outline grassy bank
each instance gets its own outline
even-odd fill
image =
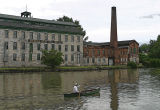
[[[13,68],[0,68],[0,73],[17,73],[32,72],[53,72],[58,71],[56,72],[63,71],[87,71],[98,70],[102,70],[117,69],[124,69],[131,68],[126,65],[119,65],[117,66],[61,66],[56,68],[56,69],[45,67],[29,67]],[[139,68],[143,66],[138,66]]]

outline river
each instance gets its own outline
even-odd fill
[[[115,70],[94,71],[78,72],[68,72],[42,73],[44,72],[38,73],[30,73],[0,74],[0,110],[160,110],[160,77],[150,74],[151,69],[119,69]],[[72,88],[76,81],[80,84],[80,91],[84,90],[88,88],[93,88],[100,87],[100,94],[96,96],[81,97],[69,98],[68,99],[64,98],[63,94],[72,92]]]

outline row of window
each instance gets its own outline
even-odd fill
[[[25,61],[26,60],[25,56],[26,57],[25,53],[22,53],[21,56],[21,61]],[[13,53],[13,61],[17,61],[17,54],[15,53]],[[39,62],[40,58],[41,58],[40,53],[37,53],[37,59]],[[32,61],[32,53],[30,53],[29,56],[29,61]]]
[[[106,63],[106,59],[104,57],[102,60],[102,63]],[[91,61],[91,63],[95,63],[95,58],[92,58]],[[101,63],[101,58],[98,58],[97,62],[100,63]],[[88,57],[87,59],[87,63],[90,63],[90,61]]]
[[[29,32],[29,39],[32,40],[34,39],[34,33],[33,32]],[[21,33],[21,38],[24,39],[26,38],[26,33],[27,32],[23,31]],[[18,32],[17,31],[13,31],[13,38],[17,38],[18,36]],[[9,30],[5,30],[5,38],[9,38]],[[37,35],[37,40],[41,40],[41,37],[42,33],[37,33],[36,37]],[[48,40],[49,35],[47,34],[49,33],[44,33],[44,36],[45,40]],[[73,35],[71,35],[71,42],[74,42],[75,40],[75,36]],[[67,35],[65,35],[65,42],[68,42],[69,38],[69,36]],[[58,41],[62,41],[61,38],[62,40],[61,34],[58,34]],[[55,40],[55,35],[54,32],[51,36],[52,40]],[[77,36],[77,41],[80,42],[81,40],[80,41],[80,36]]]
[[[100,50],[97,50],[97,55],[100,56],[101,54]],[[91,56],[95,56],[95,50],[90,51],[93,52],[91,54],[93,55]],[[102,54],[104,57],[106,53],[105,54],[105,50],[104,51],[103,49]],[[89,51],[88,50],[86,54],[89,55]]]
[[[92,51],[91,55],[94,56],[95,56],[95,52],[97,51],[97,55],[100,56],[101,55],[101,51],[99,50],[94,51],[96,50],[92,50],[91,53]],[[128,54],[127,51],[121,51],[121,55],[127,55]],[[131,47],[131,53],[135,53],[134,54],[136,53],[136,48],[132,49]],[[102,55],[105,56],[106,54],[105,50],[102,50]],[[108,55],[112,54],[112,52],[114,51],[108,50]],[[89,54],[89,49],[86,54],[87,57]]]
[[[29,51],[32,52],[33,52],[33,43],[30,43],[29,46]],[[13,42],[13,50],[17,50],[17,42]],[[4,49],[7,50],[8,50],[8,46],[9,48],[8,43],[9,42],[5,42],[4,45]],[[24,50],[25,50],[26,47],[24,42],[22,42],[21,45],[21,49]],[[41,50],[41,45],[39,42],[37,45],[37,50]],[[44,49],[47,50],[48,50],[48,44],[44,44]],[[58,51],[61,51],[62,50],[62,46],[60,45],[58,45]],[[68,52],[68,47],[70,46],[66,45],[65,46],[65,52]],[[51,44],[51,49],[55,49],[55,44]],[[80,45],[77,45],[77,51],[80,52]],[[74,45],[71,45],[71,51],[72,51],[76,50],[74,49]]]
[[[66,54],[64,59],[67,63],[68,59],[68,55]],[[72,53],[71,57],[71,61],[74,62],[74,55]]]

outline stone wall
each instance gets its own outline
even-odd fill
[[[51,50],[52,48],[52,44],[55,44],[55,50],[58,50],[58,45],[61,45],[61,52],[62,52],[64,56],[63,55],[64,59],[66,54],[68,58],[67,61],[65,61],[63,65],[76,65],[82,63],[76,61],[77,56],[75,55],[80,54],[81,58],[83,57],[83,36],[79,35],[66,34],[56,33],[39,32],[31,31],[16,30],[8,29],[0,29],[0,67],[18,67],[25,66],[29,67],[36,66],[45,66],[43,65],[42,65],[40,60],[37,60],[37,54],[41,54],[39,55],[42,56],[42,52],[40,51],[44,49],[44,45],[47,44],[48,46],[48,50]],[[29,49],[31,42],[33,45],[33,51],[34,52],[30,52],[30,47]],[[15,41],[17,44],[17,49],[13,49],[13,45]],[[6,49],[4,48],[5,42],[8,42],[8,49]],[[40,33],[41,37],[41,39],[39,40],[37,40],[37,34]],[[5,37],[5,30],[8,30],[8,38]],[[22,53],[25,54],[25,61],[22,61]],[[41,50],[38,50],[37,48],[37,44],[39,44],[41,45]],[[32,61],[29,61],[29,57],[30,53],[32,53]],[[71,62],[71,55],[74,54],[74,61]],[[17,33],[17,38],[14,38],[14,31],[18,32]],[[61,35],[61,42],[57,42],[58,40],[58,36]],[[25,49],[22,49],[22,42],[26,43],[25,44]],[[79,45],[81,51],[77,52],[77,45]],[[13,54],[16,54],[16,61],[13,60]],[[25,32],[25,39],[22,38],[22,33]],[[68,51],[65,51],[65,45],[68,45]],[[71,51],[71,45],[75,46],[74,47],[74,51]],[[72,43],[71,39],[71,36],[74,36],[74,40]],[[33,33],[33,40],[32,38],[31,40],[30,33]],[[68,41],[65,41],[65,36],[68,36]],[[52,36],[53,34],[55,35],[55,39],[54,40]],[[48,34],[48,38],[47,40],[45,36]],[[78,41],[78,36],[81,39],[79,40]],[[79,61],[81,61],[80,58]]]

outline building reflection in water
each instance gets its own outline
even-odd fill
[[[110,70],[109,69],[108,74],[110,85],[110,90],[111,94],[110,99],[111,97],[110,108],[113,110],[118,110],[119,103],[118,90],[118,84],[121,83],[136,83],[136,82],[138,79],[138,71],[136,70]]]
[[[121,83],[135,83],[138,78],[138,73],[137,71],[129,70],[105,70],[107,71],[103,71],[99,72],[97,71],[75,72],[53,73],[46,73],[22,74],[24,73],[18,74],[1,74],[0,77],[0,110],[16,110],[18,109],[23,110],[28,109],[28,110],[37,108],[42,109],[42,107],[45,108],[50,107],[54,108],[53,106],[58,104],[60,105],[64,103],[63,95],[61,94],[66,93],[72,92],[72,88],[75,82],[78,82],[81,86],[80,90],[90,87],[100,86],[105,87],[110,83],[111,101],[110,106],[113,110],[117,110],[119,105],[119,100],[118,91],[119,93],[118,84]],[[77,105],[76,103],[75,106]]]

